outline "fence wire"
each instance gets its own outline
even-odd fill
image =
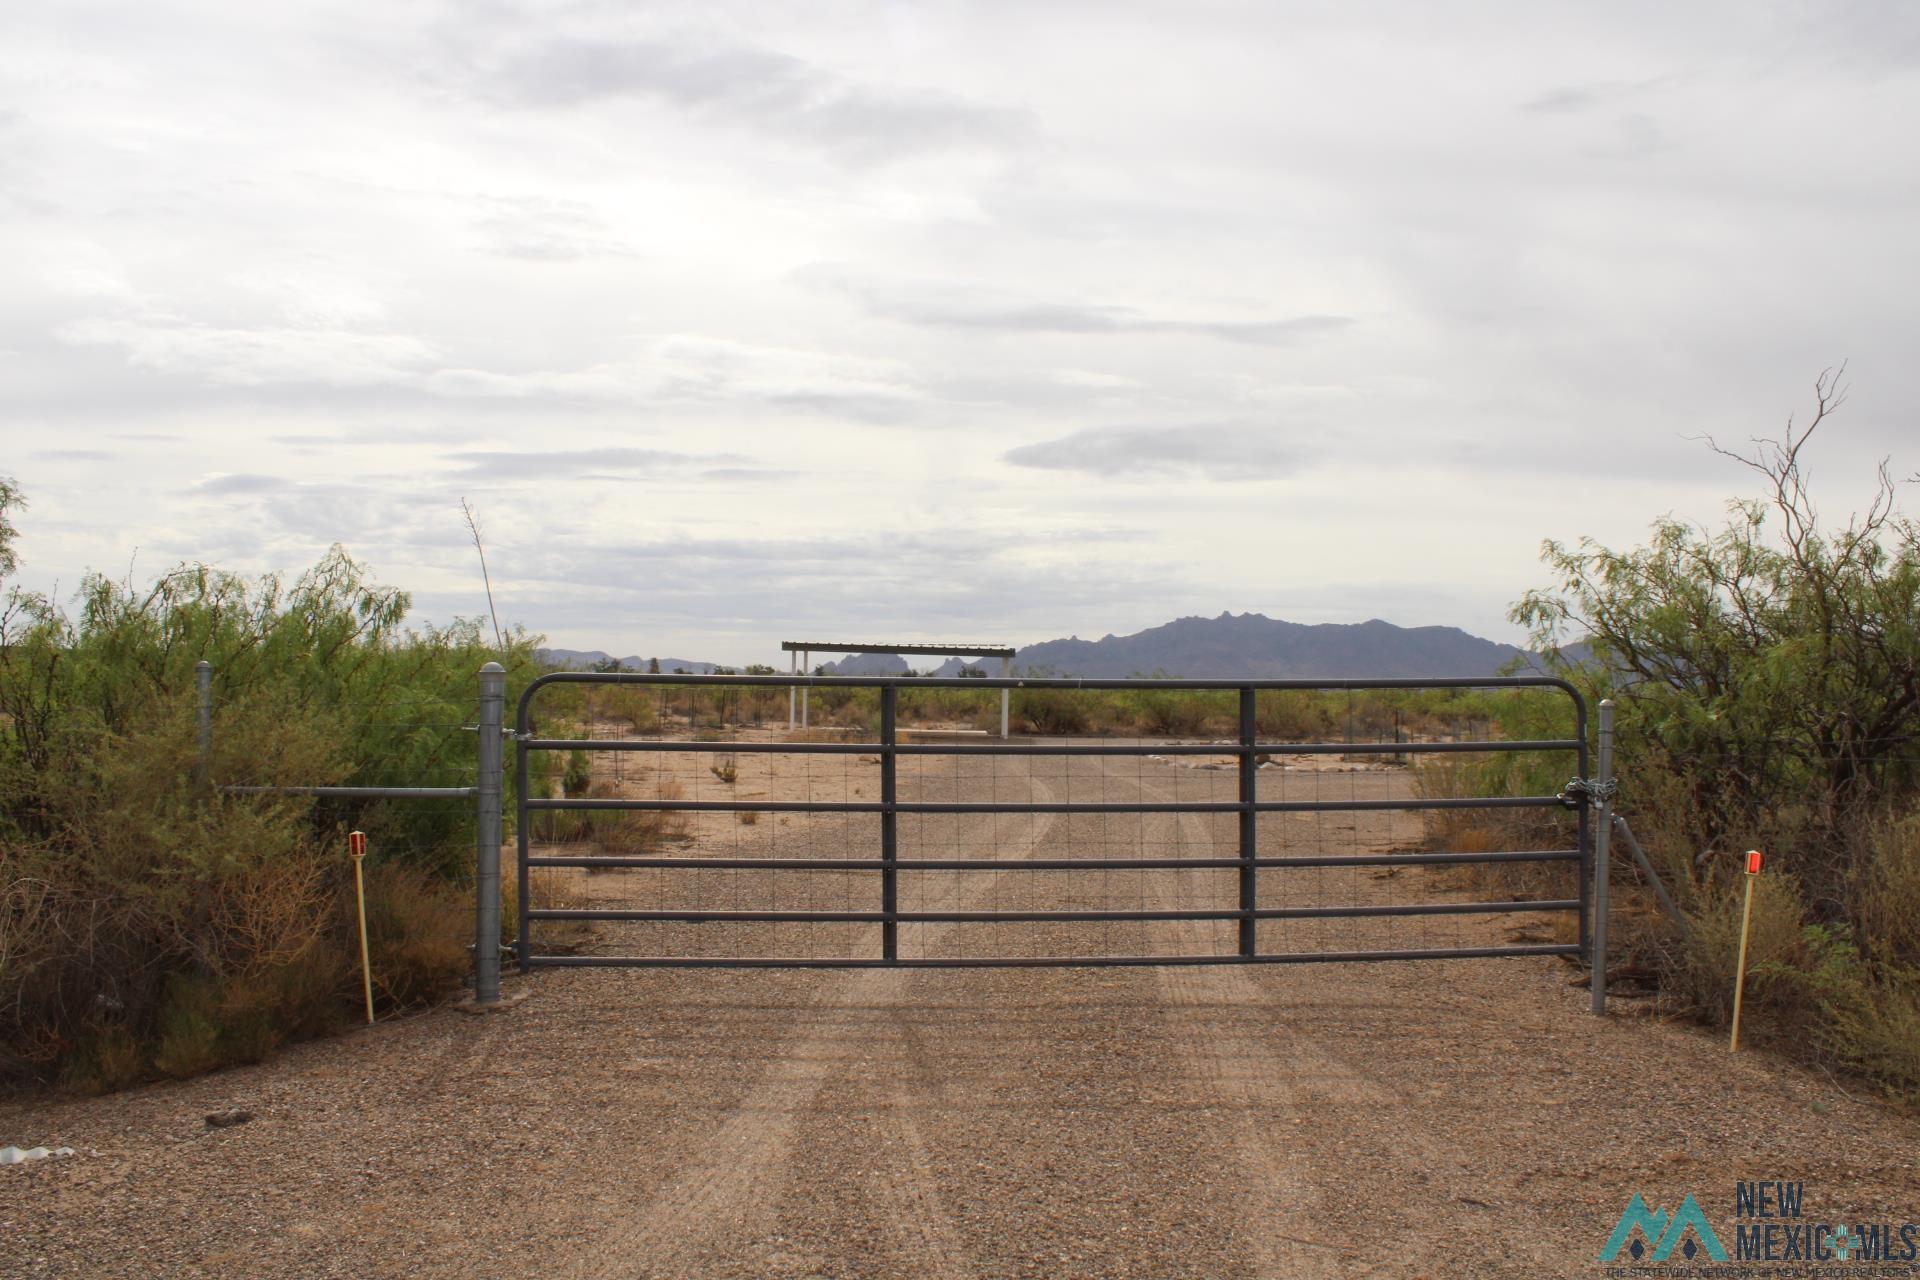
[[[813,681],[814,725],[787,728],[787,681],[567,676],[527,704],[521,761],[548,756],[547,785],[520,814],[529,896],[522,937],[531,963],[1154,963],[1458,954],[1573,954],[1584,942],[1584,816],[1541,796],[1485,795],[1493,763],[1530,761],[1539,777],[1584,771],[1582,708],[1568,704],[1566,735],[1525,751],[1457,749],[1501,736],[1483,707],[1407,718],[1367,740],[1353,725],[1352,689],[1319,691],[1332,713],[1292,734],[1271,723],[1245,735],[1233,687],[1142,680],[1121,691],[1026,682],[1016,703],[1014,754],[997,754],[998,681]],[[1098,712],[1127,697],[1163,698],[1151,717],[1170,731],[1152,732]],[[1541,682],[1487,682],[1501,694],[1537,696]],[[881,700],[896,706],[889,735]]]

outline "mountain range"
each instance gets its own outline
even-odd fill
[[[1403,627],[1377,619],[1351,624],[1299,624],[1252,613],[1223,613],[1214,618],[1187,617],[1125,636],[1107,635],[1095,641],[1069,637],[1018,647],[1013,663],[1016,674],[1119,678],[1150,674],[1189,678],[1289,679],[1410,678],[1495,675],[1515,660],[1533,658],[1526,650],[1444,626]],[[857,654],[824,664],[830,675],[904,675],[910,660],[891,654]],[[548,664],[585,670],[611,659],[605,652],[552,649],[539,652]],[[661,657],[660,670],[707,673],[715,666],[709,662]],[[965,663],[951,658],[932,671],[935,675],[956,676]],[[649,659],[636,656],[620,659],[625,669],[646,670]],[[1000,674],[998,659],[972,659],[991,676]]]
[[[614,659],[611,654],[600,650],[574,650],[562,648],[542,648],[535,650],[535,659],[547,667],[555,669],[585,671],[603,668]],[[690,674],[710,674],[717,665],[710,662],[660,656],[657,660],[661,672],[671,674],[681,669]],[[619,659],[620,669],[645,672],[654,658],[633,655]]]
[[[1020,647],[1014,661],[1018,670],[1037,672],[1042,670],[1093,678],[1116,678],[1153,673],[1189,678],[1326,679],[1367,677],[1408,678],[1493,675],[1512,661],[1529,657],[1527,651],[1444,626],[1402,627],[1377,619],[1355,624],[1299,624],[1252,613],[1227,613],[1212,618],[1188,617],[1126,636],[1109,635],[1093,641],[1072,637]]]

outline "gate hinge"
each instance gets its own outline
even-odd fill
[[[1584,779],[1576,776],[1568,781],[1557,796],[1567,809],[1577,809],[1585,805],[1595,805],[1613,800],[1618,794],[1618,781],[1613,779],[1603,781],[1595,779]]]

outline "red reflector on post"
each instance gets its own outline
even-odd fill
[[[1759,850],[1749,850],[1746,855],[1746,875],[1756,875],[1761,872],[1762,854]]]
[[[357,858],[364,857],[366,850],[366,833],[357,830],[349,833],[348,838],[350,856]],[[1755,862],[1750,869],[1757,869],[1757,862]],[[1752,856],[1757,858],[1757,854]]]

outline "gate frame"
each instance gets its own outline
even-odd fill
[[[1577,757],[1576,783],[1588,776],[1587,710],[1584,698],[1567,680],[1546,676],[1349,679],[1341,680],[1036,679],[673,675],[638,673],[549,672],[529,683],[518,700],[515,729],[518,934],[513,947],[523,974],[540,967],[816,968],[1078,967],[1297,963],[1592,954],[1593,852],[1589,799],[1575,786],[1549,796],[1330,802],[1257,800],[1257,758],[1261,754],[1427,754],[1571,750]],[[573,683],[711,687],[878,688],[881,702],[881,743],[716,742],[536,738],[531,731],[532,700],[547,685]],[[898,741],[897,703],[902,688],[1239,691],[1239,738],[1228,751],[1216,744],[1034,743],[905,744]],[[881,761],[882,795],[877,802],[531,799],[526,785],[530,753],[535,750],[877,755]],[[1257,692],[1271,690],[1338,692],[1433,688],[1555,688],[1575,704],[1574,738],[1435,743],[1260,743],[1256,729]],[[529,813],[541,810],[719,811],[877,813],[881,818],[880,858],[721,858],[531,856]],[[1225,755],[1239,759],[1239,799],[1229,802],[1083,803],[900,802],[895,791],[899,755],[1072,756]],[[1231,858],[898,859],[897,816],[916,813],[1238,813],[1240,853]],[[532,908],[530,877],[533,866],[710,868],[878,871],[881,880],[878,911],[601,911]],[[908,870],[1104,869],[1239,869],[1239,905],[1235,910],[900,912],[897,903],[898,874]],[[1261,812],[1482,809],[1568,807],[1578,812],[1577,850],[1259,857],[1256,819]],[[1474,903],[1389,904],[1363,907],[1259,908],[1257,872],[1272,867],[1463,864],[1507,861],[1578,861],[1580,895],[1575,899]],[[704,957],[536,956],[530,937],[535,920],[837,922],[880,923],[883,950],[879,957]],[[899,957],[896,930],[900,923],[1234,919],[1239,923],[1237,952],[1207,955],[1047,957]],[[1578,943],[1339,952],[1261,953],[1256,946],[1260,919],[1449,914],[1576,910]]]

